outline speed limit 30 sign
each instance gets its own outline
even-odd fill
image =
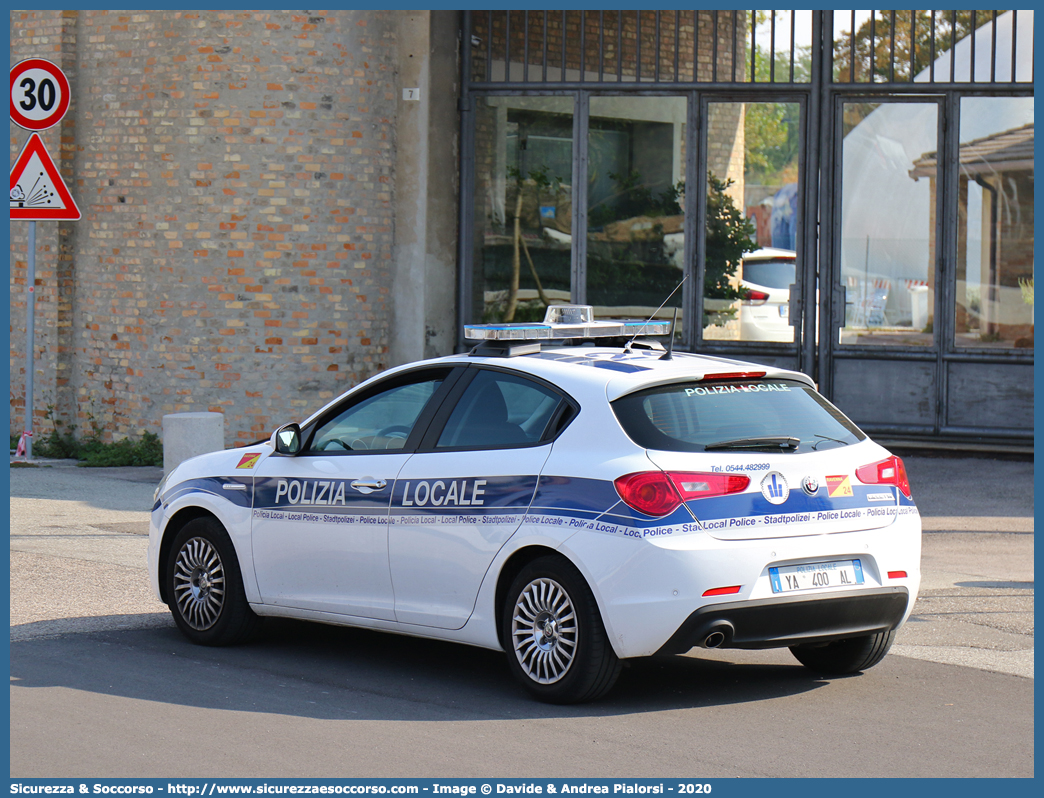
[[[60,67],[44,59],[34,58],[19,62],[10,70],[10,115],[13,122],[25,129],[35,131],[45,130],[57,124],[67,111],[70,103],[70,87],[67,79]]]

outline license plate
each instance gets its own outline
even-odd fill
[[[864,584],[863,573],[859,559],[768,568],[773,593],[783,593],[828,587],[840,587]]]
[[[783,304],[779,306],[779,313],[780,317],[784,318],[788,317],[789,305]]]

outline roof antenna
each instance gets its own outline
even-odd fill
[[[656,315],[666,304],[670,299],[684,283],[688,275],[685,275],[676,287],[670,293],[661,304],[645,322],[643,326],[638,330],[625,345],[622,350],[626,353],[629,353],[632,344],[637,337],[641,335],[647,325],[654,319]],[[672,340],[674,328],[672,324],[671,332]]]
[[[674,314],[670,330],[670,335],[667,352],[660,356],[659,360],[665,360],[669,361],[673,359],[672,357],[678,311],[678,307],[674,307]]]

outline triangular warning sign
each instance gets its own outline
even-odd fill
[[[77,206],[38,134],[32,133],[18,157],[10,173],[10,219],[15,220],[78,220],[82,217]]]

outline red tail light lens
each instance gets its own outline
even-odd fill
[[[748,476],[716,473],[694,472],[674,472],[650,471],[625,475],[615,480],[616,489],[625,503],[642,513],[654,516],[664,516],[674,511],[684,501],[742,492],[749,486],[750,480]]]
[[[744,300],[749,304],[762,304],[769,299],[769,293],[753,290],[749,290]]]
[[[897,486],[907,498],[911,498],[911,490],[903,461],[898,457],[892,456],[883,460],[857,468],[855,472],[856,477],[864,484],[888,484]]]
[[[660,471],[634,473],[617,478],[614,483],[620,496],[626,504],[642,513],[653,516],[665,516],[672,512],[681,504],[682,500],[676,489],[665,473]]]

